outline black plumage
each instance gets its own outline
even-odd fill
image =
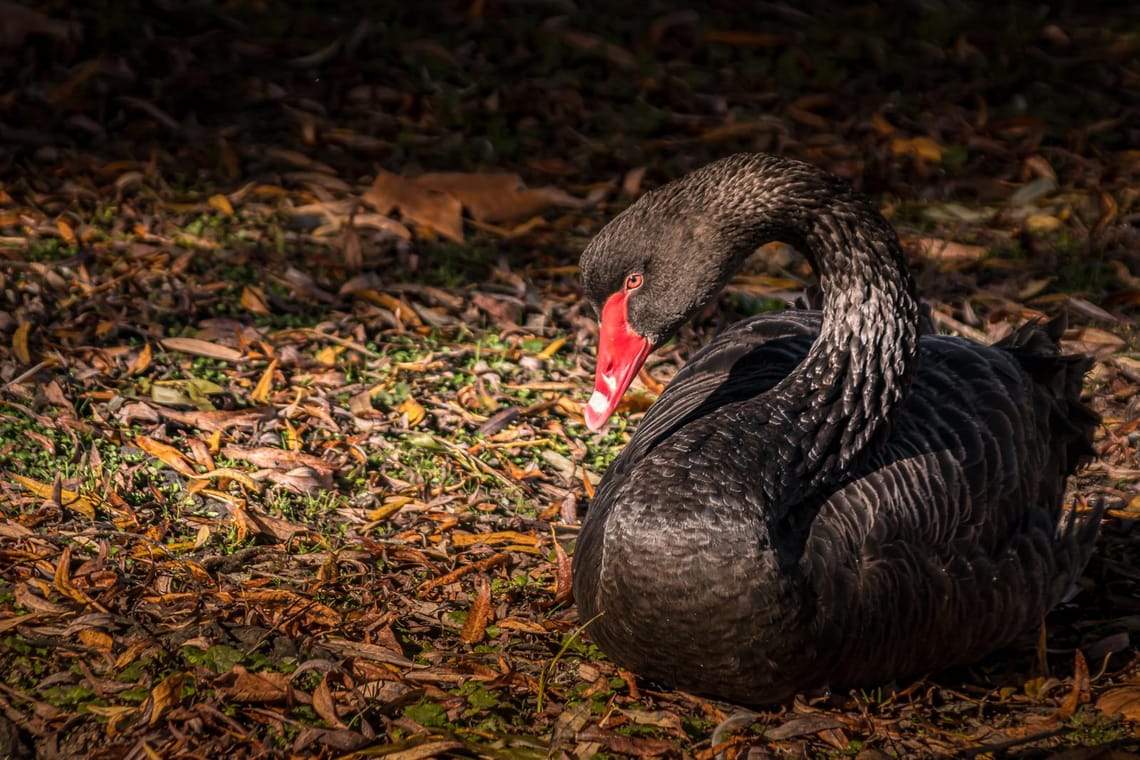
[[[813,687],[870,685],[978,659],[1039,622],[1083,569],[1094,543],[1099,515],[1079,522],[1061,512],[1066,478],[1090,451],[1094,416],[1078,399],[1087,360],[1059,355],[1059,323],[1026,326],[996,347],[920,332],[920,309],[895,232],[874,206],[843,181],[809,165],[771,156],[742,154],[719,161],[644,196],[605,227],[581,255],[584,291],[599,311],[616,299],[632,336],[660,346],[697,310],[712,300],[748,255],[774,238],[796,245],[810,260],[823,290],[823,309],[760,315],[733,325],[692,358],[651,408],[626,448],[608,469],[588,512],[574,555],[574,595],[593,640],[617,663],[664,684],[746,703],[772,702]],[[599,366],[599,397],[608,391]]]

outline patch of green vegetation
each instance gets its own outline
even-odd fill
[[[404,708],[403,715],[421,725],[428,727],[442,727],[447,726],[449,722],[447,714],[443,707],[437,703],[425,699]]]
[[[46,238],[32,238],[23,257],[26,261],[35,262],[51,263],[64,260],[75,256],[78,252],[78,248],[67,244],[59,238]]]
[[[1117,716],[1108,716],[1094,709],[1085,708],[1080,710],[1069,719],[1066,726],[1071,732],[1065,738],[1076,747],[1100,746],[1113,743],[1132,736]]]
[[[230,672],[234,666],[243,662],[246,658],[244,653],[228,645],[214,645],[204,650],[194,647],[184,647],[181,651],[183,659],[190,665],[204,667],[218,674]]]

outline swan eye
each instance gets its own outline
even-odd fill
[[[627,276],[625,286],[626,290],[634,290],[640,288],[643,283],[643,276],[639,273],[633,273]]]

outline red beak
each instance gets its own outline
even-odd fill
[[[584,413],[586,423],[590,430],[597,432],[603,427],[621,401],[626,391],[652,349],[651,341],[632,330],[628,321],[627,305],[628,291],[621,291],[610,296],[603,307],[600,324],[595,387]]]

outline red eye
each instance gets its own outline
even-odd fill
[[[626,290],[634,290],[640,288],[643,282],[643,276],[639,273],[633,273],[627,276],[625,286]]]

